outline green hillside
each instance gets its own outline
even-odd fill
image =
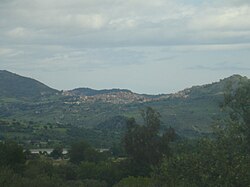
[[[54,89],[50,88],[42,83],[30,78],[24,77],[18,75],[4,70],[0,70],[0,98],[4,98],[25,99],[37,99],[42,97],[46,97],[50,95],[58,93],[58,91]]]
[[[109,94],[121,92],[131,92],[130,90],[122,89],[111,89],[97,90],[89,88],[77,88],[69,91],[72,95],[85,96],[92,96],[104,94]]]
[[[98,147],[107,147],[118,141],[125,129],[124,122],[127,117],[134,117],[139,123],[143,123],[140,115],[141,111],[147,107],[151,107],[161,113],[162,129],[172,126],[177,132],[181,136],[192,138],[206,135],[212,132],[212,127],[218,119],[226,118],[227,114],[222,111],[220,106],[224,98],[224,93],[228,85],[232,85],[236,88],[242,83],[249,79],[239,75],[235,75],[217,82],[205,85],[192,87],[174,94],[147,96],[123,91],[115,90],[115,94],[106,91],[98,91],[102,96],[100,101],[99,95],[95,96],[96,91],[86,98],[76,94],[69,95],[56,91],[37,81],[32,79],[19,76],[6,71],[1,71],[0,76],[0,98],[5,98],[0,100],[0,119],[8,122],[6,126],[1,126],[5,133],[0,133],[1,139],[9,138],[22,137],[27,141],[31,138],[35,143],[40,141],[53,143],[64,141],[68,142],[74,139],[86,139],[94,145]],[[130,102],[119,102],[115,104],[109,101],[114,96],[116,100],[122,100],[124,96],[126,100],[130,100]],[[106,93],[109,100],[104,98]],[[9,103],[9,98],[13,99]],[[31,131],[34,134],[30,136]]]

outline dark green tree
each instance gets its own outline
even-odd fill
[[[127,153],[136,163],[140,163],[142,165],[156,165],[160,162],[164,155],[169,154],[169,148],[168,146],[169,142],[173,140],[175,134],[173,129],[171,129],[171,133],[166,131],[163,136],[159,136],[160,120],[160,114],[153,109],[149,107],[147,109],[142,111],[142,116],[144,121],[144,125],[138,125],[133,118],[128,120],[127,125],[127,131],[124,138],[125,149]]]
[[[234,89],[234,85],[232,84],[228,85],[228,90],[225,95],[225,101],[224,106],[228,108],[229,108],[230,112],[231,123],[230,123],[229,127],[227,127],[228,131],[233,131],[237,136],[241,138],[241,139],[244,143],[245,147],[243,148],[248,152],[246,153],[250,154],[250,80],[248,80],[240,83],[237,89]],[[237,131],[237,133],[234,132]]]
[[[61,164],[56,168],[57,170],[58,175],[63,179],[65,180],[69,180],[72,181],[77,179],[77,174],[78,166],[71,163],[66,163],[68,164]]]
[[[63,147],[59,145],[57,146],[56,146],[50,154],[51,157],[55,159],[58,159],[63,157]]]
[[[149,178],[143,177],[134,177],[130,176],[130,177],[122,179],[120,182],[113,186],[116,187],[156,187],[156,186],[153,180]]]
[[[16,143],[11,141],[6,141],[8,142],[0,142],[0,166],[8,166],[14,169],[15,167],[15,169],[19,168],[23,163],[24,165],[25,159],[25,155],[23,151],[23,148]]]
[[[241,186],[249,186],[250,182],[250,172],[249,168],[250,164],[249,143],[249,133],[250,91],[250,81],[245,81],[236,86],[232,85],[225,95],[225,101],[224,108],[229,109],[230,119],[223,125],[218,125],[215,130],[213,138],[206,138],[195,140],[194,146],[191,147],[187,144],[182,147],[182,151],[178,151],[173,157],[164,160],[159,171],[155,170],[155,175],[159,182],[159,185],[178,186],[224,186],[228,187]]]
[[[88,144],[84,141],[80,141],[80,142],[73,143],[70,150],[69,151],[70,162],[77,164],[78,164],[83,161],[96,162],[98,162],[106,158],[99,152],[93,148]]]

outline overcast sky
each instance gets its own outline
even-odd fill
[[[70,89],[78,87],[89,87],[97,89],[108,88],[126,88],[139,93],[155,94],[176,92],[190,86],[214,82],[234,74],[239,74],[250,77],[250,0],[244,0],[103,0],[0,0],[0,68],[34,78],[56,89]]]

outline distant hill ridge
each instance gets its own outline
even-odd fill
[[[56,90],[51,88],[40,82],[31,78],[24,77],[8,71],[4,70],[0,70],[0,97],[15,98],[19,98],[17,99],[24,98],[33,98],[31,99],[42,97],[46,97],[46,96],[58,93],[59,91]]]
[[[191,88],[187,88],[174,94],[169,94],[172,96],[187,97],[191,97],[191,98],[208,95],[213,96],[213,95],[224,94],[224,92],[227,86],[231,85],[235,88],[237,88],[239,85],[240,84],[248,80],[248,78],[236,74],[229,77],[222,79],[218,82],[210,83],[212,84],[207,84],[199,86],[192,86]]]
[[[185,89],[176,93],[170,94],[153,95],[139,94],[135,93],[130,90],[126,89],[118,89],[120,88],[113,89],[109,89],[97,90],[89,88],[78,88],[71,90],[64,91],[63,94],[65,96],[77,96],[82,97],[86,96],[92,100],[96,98],[100,100],[107,101],[112,103],[112,100],[120,100],[117,102],[116,101],[113,103],[123,103],[121,100],[125,98],[125,103],[136,102],[146,102],[154,100],[159,100],[169,98],[178,98],[197,97],[207,95],[211,95],[222,94],[224,91],[226,86],[230,81],[236,88],[240,82],[248,80],[248,78],[240,75],[233,75],[229,77],[214,83],[198,86],[194,86],[190,88]],[[24,77],[8,71],[4,70],[0,70],[0,97],[15,98],[21,99],[22,98],[34,98],[45,97],[49,95],[57,94],[61,93],[58,90],[51,88],[40,82],[31,78]],[[115,97],[109,97],[113,95]]]
[[[81,138],[88,136],[89,140],[94,140],[90,137],[97,137],[91,133],[96,133],[106,139],[119,138],[124,131],[126,124],[126,118],[133,117],[141,124],[143,122],[140,115],[142,110],[149,106],[160,112],[161,115],[162,127],[173,127],[180,134],[186,137],[194,137],[203,135],[211,132],[211,125],[218,119],[223,119],[227,116],[221,111],[220,106],[224,99],[223,95],[227,85],[231,85],[236,89],[242,83],[250,80],[237,74],[213,83],[199,86],[194,86],[173,94],[149,95],[133,93],[132,91],[124,89],[96,90],[89,88],[79,88],[72,90],[60,92],[47,86],[40,82],[30,78],[23,77],[7,71],[0,71],[0,118],[11,120],[15,119],[28,122],[33,121],[38,124],[50,124],[51,128],[49,131],[44,131],[46,139],[63,139],[67,136],[77,136]],[[31,135],[30,131],[17,125],[19,130],[13,132],[13,136],[16,136],[16,132],[21,132],[25,131],[24,135]],[[67,129],[62,131],[61,128]],[[0,130],[0,138],[1,136],[1,128]],[[51,132],[51,136],[47,135]],[[87,131],[83,130],[85,127]]]
[[[67,91],[73,95],[86,96],[93,96],[105,94],[112,94],[120,92],[126,92],[131,93],[133,92],[127,89],[107,89],[97,90],[89,88],[77,88],[75,89]]]

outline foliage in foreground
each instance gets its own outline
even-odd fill
[[[182,187],[186,186],[197,187],[203,186],[214,187],[249,187],[250,185],[250,124],[250,82],[248,82],[236,90],[231,90],[226,97],[225,103],[230,112],[231,119],[226,126],[218,126],[215,130],[214,137],[192,140],[187,140],[175,142],[173,147],[169,145],[171,132],[160,137],[158,133],[159,121],[159,114],[151,109],[144,110],[144,117],[145,125],[141,126],[137,125],[134,120],[130,121],[127,133],[125,136],[125,149],[129,158],[115,159],[110,155],[100,153],[84,142],[78,142],[72,145],[69,156],[70,162],[62,160],[58,163],[51,159],[43,156],[33,159],[28,159],[20,146],[12,142],[6,142],[0,143],[0,187],[7,187],[95,187],[107,187],[111,186],[118,187]],[[59,156],[62,150],[58,148],[54,153],[55,158]]]
[[[231,89],[225,96],[225,107],[230,110],[231,119],[226,126],[218,126],[215,132],[215,136],[212,140],[207,138],[194,141],[193,146],[189,146],[185,142],[180,151],[178,152],[172,157],[164,160],[158,171],[155,171],[155,177],[158,181],[159,185],[180,186],[221,186],[229,187],[240,186],[245,187],[250,186],[250,138],[250,80],[248,82],[240,86],[240,88],[236,90]],[[181,147],[180,143],[177,147]]]

